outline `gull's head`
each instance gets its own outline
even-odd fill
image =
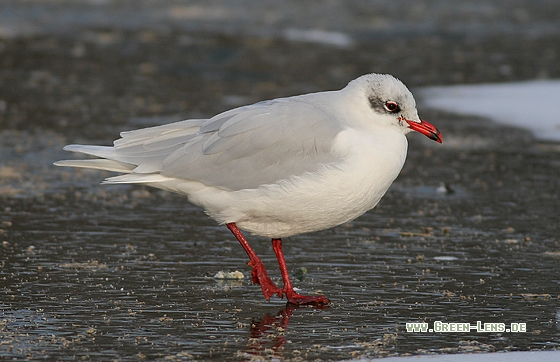
[[[375,73],[362,76],[350,82],[349,87],[357,89],[358,93],[362,96],[367,104],[368,112],[372,112],[374,121],[393,128],[402,133],[405,134],[413,130],[425,135],[436,142],[442,143],[442,135],[436,127],[427,122],[420,119],[417,112],[415,99],[412,94],[404,84],[398,79],[388,74],[376,74]]]

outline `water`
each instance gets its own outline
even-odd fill
[[[534,6],[501,12],[497,2],[462,3],[458,8],[423,2],[413,11],[405,2],[376,10],[402,20],[402,29],[371,15],[362,2],[349,2],[350,9],[332,1],[307,28],[346,34],[356,43],[345,46],[288,39],[283,29],[303,28],[305,17],[296,3],[270,10],[255,28],[242,19],[253,19],[251,7],[242,5],[229,22],[220,18],[220,4],[212,12],[183,9],[183,26],[143,22],[161,15],[148,4],[134,9],[120,27],[111,17],[88,15],[90,20],[70,34],[65,26],[83,18],[71,16],[84,7],[96,7],[99,14],[118,5],[108,1],[79,3],[60,11],[58,2],[9,3],[24,21],[28,16],[41,18],[31,33],[10,32],[1,42],[0,105],[0,265],[0,357],[5,358],[59,359],[284,360],[335,360],[407,355],[557,349],[560,342],[558,324],[559,294],[558,143],[536,141],[529,132],[469,116],[458,116],[421,107],[420,114],[443,131],[444,143],[440,146],[418,135],[410,137],[409,157],[401,175],[377,208],[353,222],[330,230],[285,239],[284,248],[290,273],[306,267],[308,276],[293,283],[305,293],[323,293],[333,301],[329,308],[291,308],[278,298],[265,302],[258,286],[250,285],[246,254],[225,227],[220,227],[181,197],[148,188],[98,185],[109,173],[55,168],[51,162],[68,156],[60,149],[67,143],[110,143],[120,131],[194,117],[207,116],[237,105],[285,95],[343,87],[347,81],[369,71],[392,72],[414,87],[459,82],[526,80],[544,73],[558,77],[558,36],[552,24],[533,16]],[[407,333],[406,322],[526,322],[528,333]],[[248,236],[275,281],[280,278],[269,240]],[[243,281],[220,281],[212,278],[217,272],[237,270],[246,274]],[[557,3],[543,1],[538,13],[553,17]],[[445,14],[464,14],[462,20],[445,27]],[[223,21],[184,20],[194,13]],[[546,49],[550,56],[535,61],[534,49]],[[442,182],[453,188],[453,193],[437,192]],[[499,73],[503,63],[511,64],[513,73]],[[415,34],[397,31],[414,28]]]

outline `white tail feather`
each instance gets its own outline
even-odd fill
[[[125,175],[116,176],[105,179],[101,184],[134,184],[155,183],[159,183],[174,180],[173,178],[166,177],[159,174],[127,174]]]
[[[104,170],[109,171],[126,173],[130,173],[137,166],[130,164],[121,162],[113,160],[101,159],[88,159],[86,160],[63,160],[55,162],[54,165],[58,166],[69,167],[76,167],[94,169]]]
[[[113,152],[114,148],[109,146],[82,145],[72,144],[73,145],[68,145],[63,148],[66,151],[81,153],[99,157],[104,158],[113,159]]]

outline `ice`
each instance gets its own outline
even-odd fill
[[[532,131],[536,138],[543,140],[560,141],[560,80],[536,80],[534,81],[492,84],[445,86],[423,88],[418,92],[422,104],[429,107],[455,113],[486,117],[500,123],[517,126]]]
[[[388,362],[535,362],[556,361],[560,360],[560,351],[526,351],[522,352],[490,353],[457,354],[447,355],[430,355],[403,357],[393,357],[382,359],[379,361]],[[361,362],[372,361],[367,359],[358,359],[357,361]]]
[[[292,41],[316,43],[344,48],[348,48],[354,46],[354,41],[349,35],[339,32],[316,30],[306,30],[290,28],[284,31],[284,37],[288,40]]]

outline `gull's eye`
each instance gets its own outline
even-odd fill
[[[400,107],[396,102],[392,101],[387,101],[384,106],[384,107],[388,112],[395,113],[400,112]]]

